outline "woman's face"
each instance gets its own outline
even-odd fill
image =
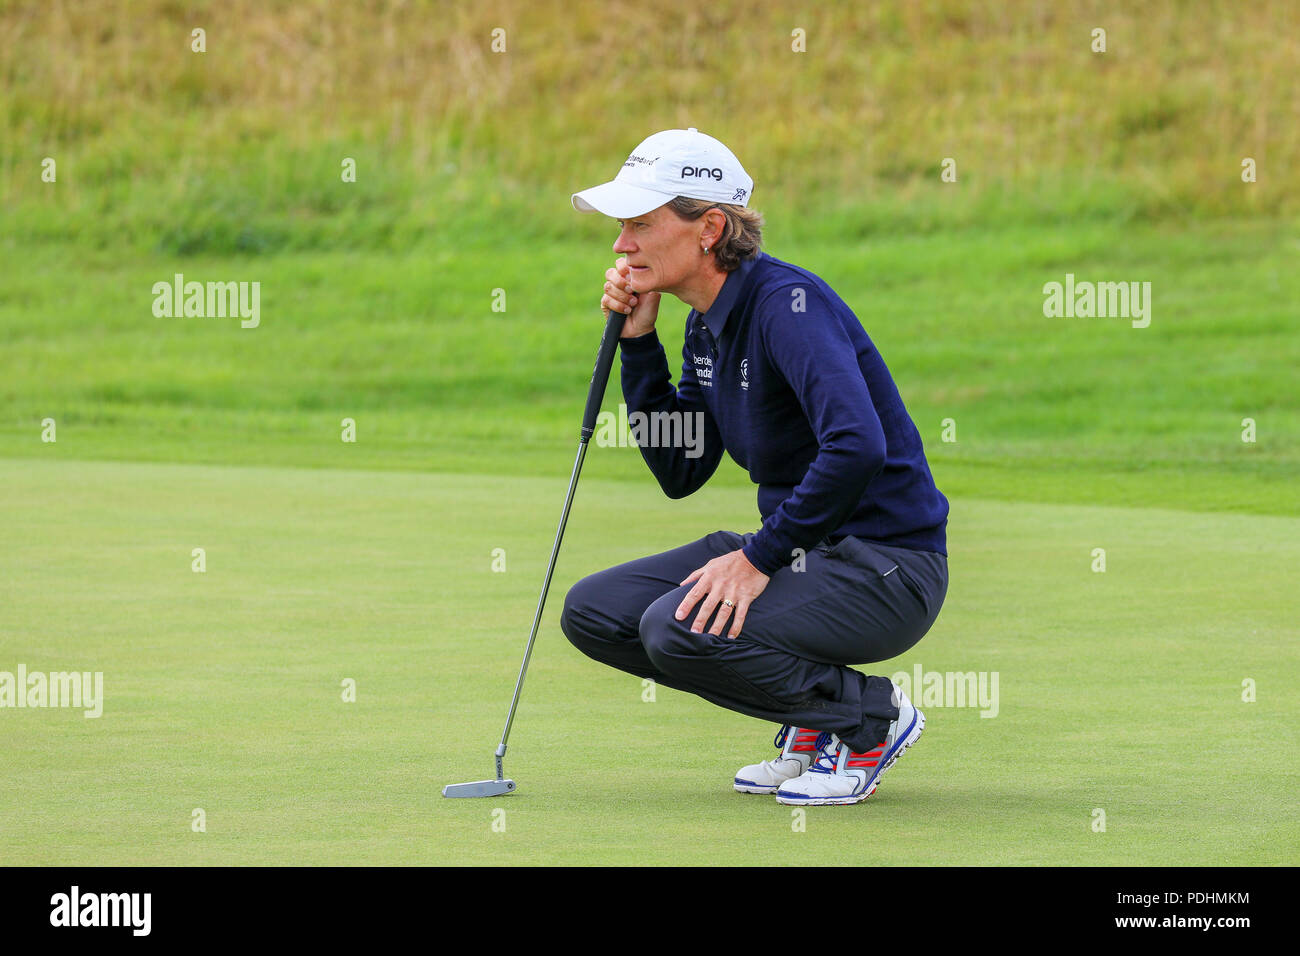
[[[673,293],[698,285],[700,270],[712,264],[711,258],[704,255],[702,247],[709,241],[703,234],[712,227],[709,214],[696,221],[687,221],[680,218],[665,205],[641,216],[619,221],[621,232],[613,247],[615,253],[625,256],[630,267],[629,281],[636,292],[655,291]]]

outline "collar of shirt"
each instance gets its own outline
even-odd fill
[[[721,334],[734,307],[754,268],[768,254],[760,252],[760,255],[750,259],[743,260],[738,268],[729,273],[713,302],[707,311],[701,314],[705,324],[716,341]]]

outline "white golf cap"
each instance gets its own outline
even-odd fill
[[[653,134],[636,147],[614,180],[573,194],[571,202],[578,212],[599,212],[616,219],[624,219],[644,214],[679,196],[747,207],[754,183],[732,152],[720,141],[692,127],[686,130],[672,129]]]

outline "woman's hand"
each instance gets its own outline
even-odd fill
[[[661,296],[660,292],[648,291],[637,293],[633,287],[630,270],[626,257],[620,257],[613,268],[607,270],[601,307],[607,313],[611,309],[627,316],[621,332],[621,337],[628,338],[647,334],[654,329]]]
[[[725,600],[733,601],[734,608],[722,607],[708,633],[720,635],[729,617],[734,616],[734,622],[727,636],[733,640],[739,635],[749,606],[765,588],[771,577],[756,569],[748,560],[740,549],[713,559],[683,580],[682,585],[698,580],[674,613],[677,620],[683,620],[694,606],[704,597],[699,613],[692,626],[692,631],[699,633],[716,606]]]

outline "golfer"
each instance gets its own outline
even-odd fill
[[[573,195],[575,209],[606,214],[619,222],[615,266],[606,272],[601,308],[627,314],[620,337],[621,379],[630,422],[641,413],[668,435],[703,437],[689,446],[634,434],[644,459],[669,498],[684,498],[706,484],[726,451],[755,481],[762,526],[755,532],[717,531],[685,545],[588,575],[568,590],[560,623],[566,636],[585,655],[623,671],[698,695],[724,708],[780,724],[777,757],[738,770],[733,788],[794,805],[858,803],[873,793],[884,771],[922,734],[924,716],[893,681],[852,668],[897,657],[917,643],[934,623],[947,592],[946,523],[949,504],[934,484],[919,436],[882,358],[852,311],[818,275],[760,252],[762,216],[748,208],[754,182],[725,144],[693,128],[656,133],[636,147],[614,180]],[[675,388],[655,325],[665,292],[688,304],[681,375]]]

